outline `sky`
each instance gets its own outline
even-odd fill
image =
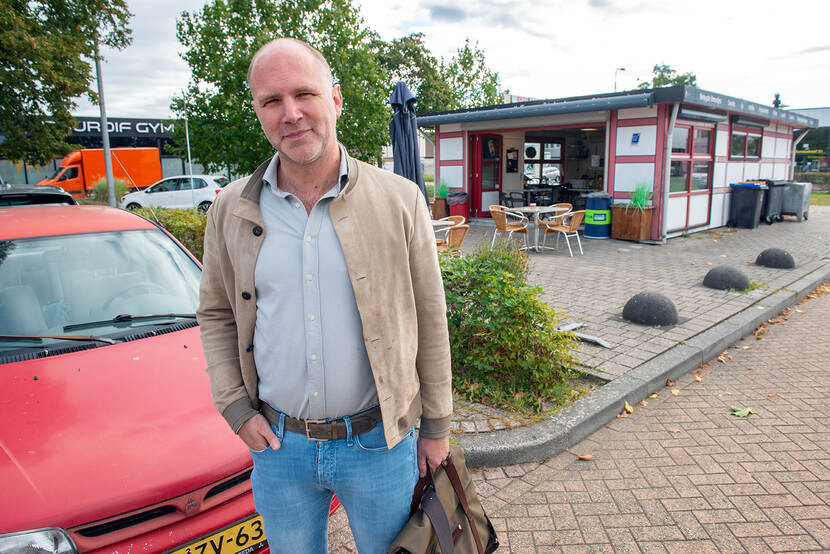
[[[450,3],[444,0],[356,0],[365,23],[387,40],[417,32],[425,33],[425,43],[436,56],[449,59],[468,37],[485,52],[488,66],[499,73],[502,86],[513,94],[535,98],[559,98],[611,92],[636,88],[640,81],[649,81],[654,64],[668,64],[680,73],[694,72],[700,88],[764,104],[771,104],[775,93],[780,93],[783,103],[793,108],[830,107],[830,36],[826,32],[826,23],[830,18],[830,2],[824,0],[783,1],[779,0],[698,0],[694,2],[669,0],[471,0]],[[123,51],[105,50],[102,71],[108,116],[115,117],[169,118],[170,97],[183,90],[191,74],[179,55],[182,49],[175,37],[175,22],[181,12],[199,10],[206,0],[128,0],[132,16],[133,43]],[[98,115],[98,107],[80,98],[74,115]]]

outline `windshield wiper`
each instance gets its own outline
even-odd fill
[[[67,340],[69,341],[100,342],[108,344],[116,344],[116,341],[112,339],[92,336],[63,336],[55,335],[51,336],[41,335],[10,335],[0,334],[0,340],[25,341],[36,341],[41,342],[45,339]]]
[[[68,325],[63,327],[63,331],[68,331],[88,327],[92,327],[110,324],[137,321],[151,319],[184,318],[191,319],[195,319],[197,315],[193,314],[165,313],[167,314],[152,314],[144,315],[122,314],[118,315],[111,319],[105,320],[82,323]]]

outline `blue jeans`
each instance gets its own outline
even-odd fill
[[[252,451],[254,466],[252,484],[255,506],[263,518],[265,531],[272,552],[324,554],[328,551],[327,520],[332,494],[336,495],[346,511],[358,551],[362,554],[384,553],[408,520],[413,490],[418,477],[417,458],[417,445],[414,428],[392,449],[388,451],[381,422],[369,432],[336,440],[320,442],[309,440],[302,433],[284,432],[281,425],[270,425],[283,444],[279,450]]]

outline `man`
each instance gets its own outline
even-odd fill
[[[336,121],[342,110],[342,95],[323,56],[304,42],[282,38],[264,45],[251,60],[248,75],[252,104],[264,132],[277,153],[249,177],[227,185],[208,212],[199,318],[215,406],[253,453],[253,496],[273,552],[325,552],[327,548],[327,509],[334,492],[346,510],[359,552],[384,552],[406,522],[414,484],[428,463],[433,469],[446,457],[452,404],[449,345],[444,294],[431,225],[423,196],[413,182],[350,158],[336,139]],[[420,432],[416,443],[414,425],[420,416]]]

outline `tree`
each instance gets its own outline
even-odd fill
[[[453,105],[450,109],[470,108],[503,103],[503,96],[508,91],[500,89],[500,80],[497,72],[490,70],[486,64],[484,52],[478,48],[478,43],[472,46],[468,37],[463,47],[458,49],[455,56],[446,64],[442,58],[440,72],[447,81],[453,96]]]
[[[697,86],[697,78],[695,74],[690,72],[679,74],[670,66],[665,64],[655,64],[653,68],[653,77],[651,82],[641,82],[638,86],[639,89],[645,89],[679,85]]]
[[[5,135],[0,144],[0,157],[38,165],[67,152],[71,147],[63,140],[72,132],[75,122],[69,112],[78,106],[72,99],[84,94],[97,103],[97,95],[90,87],[93,77],[91,63],[96,53],[96,43],[118,49],[126,47],[131,41],[131,32],[127,25],[130,15],[125,0],[0,0],[0,108],[0,134]]]
[[[415,33],[387,42],[377,37],[371,42],[377,53],[378,60],[387,76],[387,86],[391,92],[398,81],[405,81],[417,98],[416,108],[418,113],[423,113],[453,109],[455,96],[451,90],[449,84],[440,71],[440,62],[424,44],[424,34]]]
[[[174,99],[171,107],[177,115],[188,118],[193,156],[211,171],[227,166],[243,173],[251,172],[264,160],[273,155],[273,149],[262,132],[250,102],[251,98],[246,79],[247,68],[253,53],[266,42],[279,37],[289,37],[303,40],[319,49],[329,62],[343,92],[344,108],[338,123],[338,138],[353,156],[367,161],[380,156],[382,146],[388,142],[388,127],[391,111],[386,102],[388,94],[382,70],[370,45],[371,33],[364,27],[357,11],[348,0],[286,0],[279,2],[264,0],[213,0],[195,13],[183,13],[177,23],[177,37],[185,49],[182,57],[190,67],[192,76],[185,92]],[[183,144],[183,125],[176,125],[177,143]]]

